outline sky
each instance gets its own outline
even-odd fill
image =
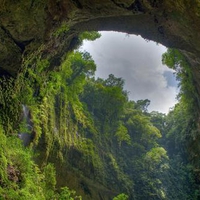
[[[125,81],[125,90],[129,91],[129,99],[136,101],[142,99],[148,99],[152,102],[148,108],[149,112],[153,111],[158,111],[163,113],[167,113],[171,107],[173,107],[177,102],[176,97],[178,92],[177,83],[174,75],[174,71],[170,69],[166,66],[162,65],[162,54],[167,51],[167,48],[161,45],[154,42],[145,40],[139,36],[133,35],[127,35],[126,33],[112,32],[101,32],[102,36],[98,39],[94,41],[84,41],[83,46],[79,49],[82,51],[88,51],[93,58],[97,66],[96,77],[104,78],[104,79],[108,78],[108,74],[113,74],[117,77],[122,77]]]

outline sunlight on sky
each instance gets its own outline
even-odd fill
[[[166,113],[168,112],[170,107],[172,107],[177,103],[176,96],[178,92],[177,86],[177,82],[174,76],[173,71],[162,64],[162,54],[167,51],[166,47],[151,41],[146,41],[139,36],[132,35],[128,35],[124,33],[112,32],[101,32],[102,36],[98,39],[92,42],[90,41],[85,41],[83,45],[80,49],[82,51],[86,50],[91,54],[97,65],[96,77],[107,78],[109,74],[113,74],[118,77],[122,77],[125,81],[125,89],[130,92],[129,98],[135,101],[142,99],[148,99],[152,101],[149,107],[149,111],[153,111],[153,110],[161,112]]]

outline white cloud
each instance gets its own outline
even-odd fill
[[[147,42],[139,36],[131,35],[127,37],[127,34],[122,33],[110,32],[102,32],[102,37],[92,42],[85,42],[81,48],[82,51],[85,50],[91,54],[97,65],[97,69],[96,76],[103,78],[107,78],[109,74],[113,74],[118,77],[122,77],[126,81],[125,88],[126,90],[130,91],[130,99],[136,100],[143,99],[147,99],[151,100],[151,104],[149,107],[149,111],[156,110],[162,112],[167,113],[170,107],[173,107],[176,102],[177,88],[168,85],[169,80],[166,80],[167,76],[164,76],[166,71],[173,71],[162,64],[161,59],[162,54],[168,50],[163,46],[150,41]]]

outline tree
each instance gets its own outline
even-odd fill
[[[128,135],[128,131],[126,127],[121,123],[120,123],[115,135],[116,135],[117,139],[119,143],[119,146],[121,146],[121,144],[123,141],[127,143],[127,144],[131,144],[131,139],[129,133]]]
[[[124,84],[124,80],[122,78],[118,78],[116,77],[112,74],[108,75],[110,76],[102,83],[106,86],[114,87],[118,87],[122,89],[123,91]]]
[[[116,127],[116,124],[120,118],[123,112],[124,105],[127,100],[127,96],[123,91],[122,85],[123,81],[122,79],[114,77],[112,74],[108,79],[105,80],[101,79],[93,80],[95,79],[90,79],[88,80],[83,94],[81,97],[82,101],[86,104],[89,110],[95,118],[97,120],[100,122],[102,130],[106,132],[108,132],[108,128],[110,130],[114,127]]]
[[[86,31],[82,33],[79,35],[79,37],[81,41],[86,40],[93,41],[101,37],[101,34],[99,32],[93,31],[87,32],[89,31]]]
[[[94,61],[91,56],[88,52],[73,52],[68,58],[68,62],[70,63],[71,71],[72,71],[70,75],[67,79],[67,84],[70,85],[75,81],[75,79],[83,77],[83,78],[93,76],[96,69],[96,65],[95,65]]]
[[[135,105],[135,108],[141,110],[143,112],[147,112],[148,109],[147,109],[150,104],[150,100],[146,99],[144,100],[138,100]]]

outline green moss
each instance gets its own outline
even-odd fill
[[[56,37],[60,36],[62,34],[66,34],[70,29],[67,25],[66,23],[62,23],[60,27],[55,31],[53,35]]]
[[[127,195],[123,193],[121,194],[120,194],[117,196],[112,199],[114,200],[128,200],[128,195]]]

